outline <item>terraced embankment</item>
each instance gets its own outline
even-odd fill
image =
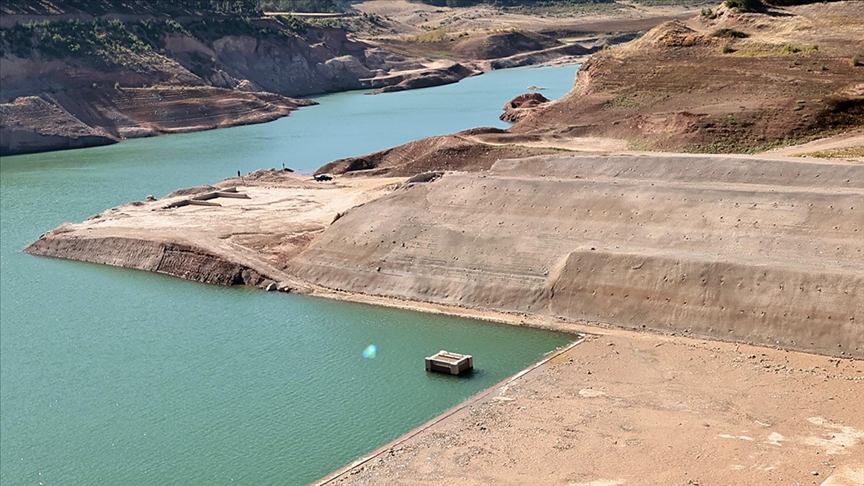
[[[745,156],[635,155],[608,156],[555,154],[497,161],[488,171],[439,173],[414,179],[352,176],[321,184],[281,171],[264,171],[220,183],[220,187],[234,186],[249,199],[215,199],[204,206],[175,204],[188,193],[169,194],[164,200],[127,204],[76,224],[66,224],[40,238],[26,250],[31,253],[143,269],[215,284],[247,284],[347,298],[410,306],[423,303],[480,313],[501,313],[699,336],[858,358],[864,357],[864,249],[864,164],[760,159]]]
[[[310,247],[290,262],[290,271],[313,284],[342,291],[456,306],[579,319],[632,328],[647,328],[834,354],[864,356],[864,256],[861,236],[864,225],[864,165],[758,160],[745,157],[673,156],[556,156],[498,161],[488,174],[448,174],[433,183],[415,184],[349,212],[311,243]]]

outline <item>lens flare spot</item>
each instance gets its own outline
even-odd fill
[[[376,357],[378,352],[378,346],[374,344],[371,344],[365,348],[362,353],[363,357],[367,359],[372,359]]]

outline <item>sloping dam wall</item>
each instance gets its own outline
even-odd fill
[[[464,307],[566,317],[637,329],[647,328],[838,355],[864,357],[864,165],[761,160],[744,157],[688,156],[554,156],[498,161],[489,172],[478,174],[447,174],[434,182],[409,184],[391,194],[349,211],[291,261],[289,271],[312,283],[332,289]]]

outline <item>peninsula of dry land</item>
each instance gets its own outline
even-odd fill
[[[558,102],[513,102],[521,120],[511,130],[479,129],[426,139],[365,156],[336,161],[319,170],[320,180],[273,169],[110,209],[83,222],[61,225],[26,248],[29,253],[143,269],[213,284],[241,284],[586,333],[588,339],[529,374],[503,385],[327,479],[331,482],[425,484],[567,484],[585,486],[636,484],[812,484],[827,486],[864,484],[864,395],[861,388],[864,352],[864,69],[857,62],[864,26],[864,4],[857,1],[746,11],[721,5],[685,21],[664,23],[633,43],[597,52],[579,71],[573,91]],[[738,154],[646,153],[645,147]]]

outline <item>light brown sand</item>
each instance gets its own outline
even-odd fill
[[[538,484],[583,486],[642,485],[864,485],[864,362],[747,346],[611,330],[594,336],[555,359],[548,366],[496,389],[448,419],[406,440],[398,440],[361,464],[356,464],[327,479],[327,484]]]

